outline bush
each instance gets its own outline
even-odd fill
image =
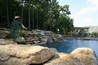
[[[24,37],[28,36],[27,35],[27,31],[23,30],[19,33],[19,36]]]

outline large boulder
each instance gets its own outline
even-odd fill
[[[14,45],[10,44],[12,45],[0,45],[0,65],[28,65],[32,64],[32,65],[36,64],[40,64],[45,62],[52,58],[52,57],[56,54],[49,49],[50,48],[45,47],[28,45]]]
[[[89,48],[79,48],[75,50],[71,53],[69,54],[63,54],[65,53],[61,54],[57,54],[59,55],[59,58],[53,59],[47,63],[43,65],[98,65],[97,61],[98,63],[98,61],[96,56],[93,50]]]
[[[90,48],[77,48],[77,49],[72,52],[71,51],[71,56],[76,59],[77,59],[82,62],[83,62],[84,65],[98,65],[97,62],[98,62],[97,57],[94,51]]]

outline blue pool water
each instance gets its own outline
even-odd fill
[[[96,40],[78,40],[72,39],[74,40],[65,40],[64,42],[58,43],[47,44],[48,47],[51,48],[55,48],[59,51],[57,52],[64,52],[69,53],[73,51],[73,50],[77,48],[84,47],[92,48],[95,52],[97,55],[98,57],[98,41]]]

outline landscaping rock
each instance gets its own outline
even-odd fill
[[[95,53],[92,49],[88,48],[78,48],[70,53],[70,54],[65,53],[61,53],[57,52],[55,48],[50,48],[50,49],[46,47],[39,46],[33,45],[24,45],[14,44],[16,43],[10,40],[0,39],[0,65],[33,65],[37,64],[50,65],[98,65],[98,61],[97,57]]]
[[[95,53],[92,49],[88,48],[77,48],[77,49],[72,52],[71,53],[71,57],[72,55],[74,59],[75,58],[82,62],[83,62],[84,65],[98,65],[97,62],[98,62],[97,57]]]
[[[39,44],[44,42],[49,43],[61,42],[64,41],[64,37],[63,39],[62,35],[53,33],[52,31],[47,31],[35,29],[36,30],[32,30],[32,32],[28,32],[27,36],[25,37],[26,41],[26,42],[30,42],[30,44],[36,43],[34,44]],[[37,41],[39,42],[36,42]]]
[[[58,54],[59,56],[59,58],[53,59],[47,63],[43,65],[98,65],[97,61],[98,63],[98,61],[96,56],[93,50],[89,48],[79,48],[75,50],[71,53],[69,54]]]
[[[0,65],[27,65],[34,64],[32,65],[36,64],[40,64],[45,62],[52,58],[55,54],[55,53],[51,51],[51,50],[46,47],[36,46],[34,46],[30,45],[32,46],[28,45],[0,45]]]
[[[47,43],[52,44],[50,43],[54,43],[54,39],[52,37],[48,37]]]
[[[50,36],[54,34],[52,31],[45,31],[45,35],[48,36]]]
[[[0,39],[0,45],[6,45],[13,44],[17,44],[17,43],[10,39]]]
[[[50,50],[54,52],[58,52],[56,48],[49,48]]]
[[[15,40],[16,42],[21,43],[25,43],[25,38],[23,37],[17,37]]]
[[[45,35],[45,32],[42,30],[34,29],[36,30],[32,30],[33,35],[34,34],[41,35]]]
[[[0,38],[3,38],[1,39],[8,37],[10,33],[9,30],[1,30],[0,28]]]

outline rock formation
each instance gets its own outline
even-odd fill
[[[48,65],[98,65],[98,62],[97,57],[95,53],[92,49],[88,48],[78,48],[70,53],[71,54],[63,53],[56,52],[56,49],[52,48],[50,49],[46,47],[39,46],[33,45],[24,45],[20,44],[22,45],[17,44],[13,44],[14,42],[6,40],[2,40],[2,43],[0,40],[0,65],[33,65],[37,64]]]
[[[96,56],[93,50],[89,48],[79,48],[75,50],[69,54],[58,54],[60,57],[52,60],[45,64],[43,65],[98,65],[97,63],[98,61]]]
[[[36,44],[39,44],[43,42],[49,43],[60,42],[64,40],[63,36],[59,34],[56,34],[51,31],[38,30],[36,29],[37,30],[32,30],[31,34],[30,31],[27,38],[26,36],[26,41],[28,42],[32,42]]]
[[[52,57],[56,54],[49,49],[50,48],[38,46],[26,45],[11,44],[7,45],[0,45],[0,65],[25,65],[36,64],[40,64],[45,62],[52,58]]]
[[[0,45],[6,45],[13,44],[17,44],[17,43],[10,39],[6,40],[4,39],[0,39]]]

